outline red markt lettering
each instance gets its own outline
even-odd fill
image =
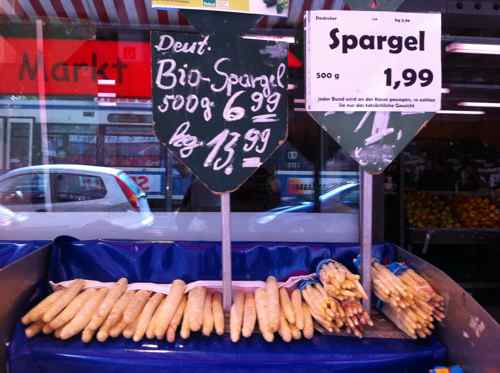
[[[78,83],[82,77],[87,77],[87,71],[90,71],[91,79],[97,83],[98,79],[111,79],[111,74],[115,75],[117,84],[123,83],[124,69],[128,66],[118,57],[115,63],[111,64],[106,62],[98,63],[98,58],[96,53],[91,53],[91,61],[71,64],[64,62],[57,62],[50,66],[46,67],[45,72],[45,81],[51,80],[61,82],[73,82]],[[26,51],[23,55],[19,75],[19,80],[22,81],[26,79],[35,80],[37,76],[37,65],[35,60],[30,60],[30,56]]]
[[[61,39],[44,39],[44,73],[47,95],[52,96],[66,95],[79,96],[94,96],[103,89],[98,84],[100,79],[115,80],[115,86],[105,88],[110,92],[116,93],[117,97],[146,98],[151,98],[151,80],[146,78],[151,75],[151,60],[149,43],[145,42]],[[2,83],[0,87],[0,94],[29,95],[38,95],[36,52],[36,40],[31,38],[8,38],[0,38],[0,50],[5,50],[5,57],[0,62],[0,70],[12,72],[2,77]]]

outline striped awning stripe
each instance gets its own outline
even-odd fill
[[[0,20],[6,18],[13,21],[27,21],[42,18],[54,23],[75,22],[91,22],[99,24],[140,25],[146,26],[165,25],[188,25],[187,19],[176,10],[157,10],[152,8],[150,0],[0,0]],[[305,10],[334,9],[343,9],[345,0],[290,0],[289,18],[284,18],[265,16],[258,22],[258,28],[293,28],[302,24]]]

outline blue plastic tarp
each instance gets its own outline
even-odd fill
[[[178,277],[187,282],[198,280],[218,280],[222,279],[221,264],[221,244],[216,242],[183,242],[163,243],[102,240],[90,241],[80,241],[67,237],[61,237],[54,242],[49,269],[49,280],[57,282],[78,278],[85,278],[101,281],[113,281],[124,276],[131,282],[146,282],[169,283]],[[315,272],[317,263],[326,258],[336,258],[354,270],[353,260],[359,253],[359,246],[352,244],[322,244],[318,243],[302,244],[267,242],[237,242],[232,245],[232,260],[233,280],[263,280],[271,274],[280,280],[284,280],[291,276],[311,273]],[[389,244],[374,245],[374,256],[391,261],[395,259],[396,246]]]
[[[88,373],[90,369],[100,373],[163,372],[222,372],[273,372],[277,371],[300,372],[313,370],[317,372],[424,372],[434,366],[445,362],[446,350],[437,339],[431,338],[424,341],[368,339],[326,336],[316,336],[312,341],[296,341],[286,345],[277,338],[273,344],[265,343],[258,335],[237,344],[232,344],[227,336],[204,338],[196,334],[186,341],[180,340],[174,344],[155,341],[134,342],[121,338],[101,343],[95,342],[85,345],[77,338],[64,342],[48,336],[38,336],[29,340],[23,335],[23,327],[18,324],[9,348],[9,367],[11,373],[32,372],[37,373],[56,372]],[[69,238],[57,239],[53,245],[49,270],[49,279],[55,282],[79,277],[111,282],[122,276],[127,276],[131,282],[146,281],[166,283],[180,277],[187,281],[202,279],[221,279],[221,249],[219,243],[193,242],[157,243],[121,241],[77,241]],[[261,280],[271,274],[282,280],[293,275],[313,272],[317,263],[322,259],[334,257],[349,265],[360,250],[356,245],[268,243],[233,243],[233,279]],[[395,247],[391,245],[376,245],[375,254],[388,260],[394,259]]]
[[[0,241],[0,269],[3,268],[17,260],[24,257],[29,254],[41,247],[49,243],[49,241]]]

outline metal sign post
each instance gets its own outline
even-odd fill
[[[225,311],[230,311],[232,300],[232,274],[231,251],[231,215],[230,196],[230,192],[225,192],[221,194],[222,237],[222,267],[223,305]]]
[[[361,256],[361,268],[362,284],[364,289],[367,294],[371,294],[371,274],[372,252],[372,238],[373,216],[373,175],[372,175],[366,171],[362,171],[360,176],[361,180],[361,187],[360,230]],[[371,309],[371,300],[369,296],[367,300],[363,300],[364,307],[369,310]]]
[[[49,158],[48,130],[47,123],[47,111],[46,88],[45,73],[44,45],[43,20],[36,20],[36,30],[37,70],[38,93],[39,99],[40,124],[41,142],[41,146],[42,164],[46,165],[50,163]],[[47,172],[44,179],[45,181],[46,196],[45,205],[45,212],[52,212],[52,200],[50,176]]]

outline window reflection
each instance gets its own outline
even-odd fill
[[[119,167],[154,167],[158,168],[160,165],[160,144],[154,134],[151,126],[105,126],[104,148],[104,163],[106,166]]]
[[[80,125],[69,123],[64,124],[49,124],[48,129],[48,139],[50,163],[66,163],[73,164],[96,165],[97,143],[97,127],[92,125]]]
[[[0,104],[0,168],[3,203],[45,203],[33,200],[35,194],[22,189],[30,183],[20,183],[21,198],[3,182],[9,177],[9,171],[42,164],[45,151],[50,164],[91,165],[111,168],[125,172],[138,187],[147,194],[147,202],[153,211],[208,212],[220,211],[220,198],[207,190],[188,169],[167,153],[154,134],[150,98],[143,95],[150,91],[147,83],[151,78],[148,68],[150,52],[149,33],[145,31],[94,30],[83,32],[77,28],[70,30],[46,25],[44,33],[47,63],[52,63],[50,50],[57,54],[60,71],[66,71],[64,66],[78,66],[94,55],[100,64],[120,59],[120,79],[107,79],[97,70],[79,67],[79,78],[63,85],[48,80],[46,108],[47,149],[43,149],[42,113],[37,90],[31,91],[35,84],[11,84],[1,89]],[[275,153],[271,159],[230,196],[234,212],[268,212],[273,216],[290,212],[357,213],[359,206],[358,167],[307,114],[294,111],[297,101],[303,101],[303,74],[293,70],[290,84],[296,88],[290,94],[289,136],[287,142]],[[106,199],[107,187],[91,174],[84,176],[73,176],[52,174],[51,203],[78,202],[77,210],[97,199]],[[0,50],[9,50],[8,56],[0,60],[0,71],[16,71],[24,53],[33,56],[36,37],[31,26],[10,25],[0,28]],[[127,205],[134,192],[124,192],[118,187],[118,193],[123,193]],[[67,46],[67,51],[58,51],[63,46]],[[103,79],[109,83],[99,83]]]

